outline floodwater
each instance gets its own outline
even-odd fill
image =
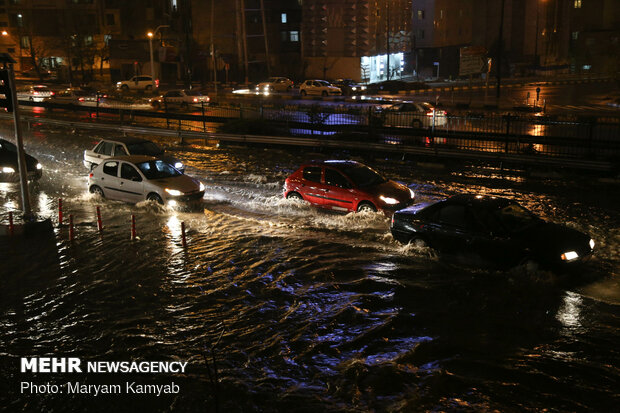
[[[177,212],[147,202],[135,205],[94,198],[86,192],[86,170],[81,163],[82,153],[101,137],[75,131],[42,128],[28,132],[25,148],[43,164],[44,176],[32,189],[32,203],[38,214],[57,223],[57,200],[62,197],[64,216],[73,215],[76,239],[70,243],[68,227],[56,228],[52,239],[33,239],[2,245],[0,357],[0,406],[10,412],[31,411],[347,411],[617,411],[620,401],[620,285],[618,278],[620,239],[619,191],[612,185],[578,177],[570,181],[529,181],[517,172],[512,176],[490,168],[470,168],[457,172],[433,170],[407,162],[374,158],[362,159],[415,190],[420,200],[433,200],[465,191],[499,195],[515,199],[542,216],[590,233],[597,243],[595,257],[578,274],[557,274],[520,268],[497,270],[461,257],[439,257],[431,251],[400,245],[389,234],[389,221],[380,214],[332,214],[281,198],[282,182],[302,161],[336,155],[260,148],[177,146],[171,151],[188,165],[186,173],[202,180],[207,187],[203,208]],[[19,357],[78,357],[85,361],[180,360],[189,362],[187,374],[36,374],[19,372]],[[21,394],[22,382],[49,383],[117,384],[132,381],[148,384],[179,384],[179,394],[166,395]],[[0,218],[6,224],[8,211],[20,209],[15,185],[4,184],[0,189]],[[130,214],[136,214],[138,240],[130,241]],[[97,233],[95,207],[100,205],[105,231]],[[181,222],[187,226],[187,248],[182,248]]]

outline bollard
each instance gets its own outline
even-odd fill
[[[101,217],[100,206],[98,206],[96,207],[97,225],[98,231],[101,232],[103,228],[102,225],[102,221]]]
[[[13,216],[12,211],[9,211],[9,235],[12,236],[14,235],[14,229]]]
[[[135,219],[135,215],[132,214],[131,217],[131,240],[135,240],[136,238],[136,228]]]
[[[181,222],[182,243],[183,248],[185,248],[187,247],[186,238],[185,223],[183,222]]]
[[[71,213],[69,216],[69,240],[72,241],[74,240],[74,229],[73,220],[73,216]]]
[[[62,202],[62,198],[59,198],[58,201],[58,225],[62,227],[63,221]]]

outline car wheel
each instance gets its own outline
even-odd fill
[[[31,97],[30,96],[29,101],[33,102],[35,100],[33,99],[35,98]]]
[[[153,101],[152,106],[155,110],[159,110],[161,107],[160,103],[158,102],[154,102]]]
[[[90,187],[90,193],[100,196],[101,198],[105,198],[105,196],[103,190],[99,187],[100,186],[94,185]]]
[[[152,85],[147,85],[145,88],[146,91],[151,91],[152,89]]]
[[[377,212],[377,209],[372,203],[368,202],[362,202],[358,205],[357,212]]]
[[[128,85],[122,85],[121,88],[121,90],[126,92],[126,91],[130,90],[129,89]]]
[[[417,119],[414,119],[411,123],[411,127],[416,128],[420,128],[422,127],[422,123],[421,120]]]
[[[164,204],[163,200],[160,195],[159,195],[155,193],[149,193],[146,199],[149,201],[154,201],[162,205]]]
[[[419,237],[415,237],[410,240],[410,244],[419,249],[427,248],[430,246],[429,245],[425,239]]]
[[[535,272],[539,269],[540,265],[538,261],[531,257],[527,257],[523,259],[522,259],[520,263],[520,267],[521,266],[528,272]]]
[[[303,198],[299,193],[295,192],[289,192],[286,198],[288,199],[295,200],[299,200],[299,201],[303,200]]]
[[[300,95],[302,96],[306,96],[307,94],[308,93],[304,90],[301,90]]]
[[[324,97],[328,96],[328,95],[327,91],[322,91],[321,95]]]

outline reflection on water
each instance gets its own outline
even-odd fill
[[[616,400],[618,373],[606,366],[620,365],[615,347],[620,337],[617,321],[620,311],[617,300],[597,301],[601,290],[619,293],[618,283],[601,283],[618,274],[618,218],[612,191],[583,192],[530,186],[516,170],[510,173],[520,179],[482,180],[502,173],[496,170],[476,170],[467,176],[429,172],[411,164],[375,159],[375,167],[415,189],[421,202],[465,192],[507,196],[518,201],[548,219],[570,222],[573,227],[590,232],[597,240],[597,254],[581,276],[598,287],[574,287],[571,277],[558,275],[556,284],[543,276],[516,269],[507,273],[468,267],[434,255],[430,250],[397,244],[389,234],[389,220],[380,214],[331,214],[281,197],[282,181],[305,160],[327,155],[256,149],[183,147],[174,153],[187,163],[187,173],[207,183],[203,211],[173,211],[148,203],[132,205],[85,196],[84,177],[88,171],[80,165],[84,142],[94,138],[50,132],[45,139],[29,142],[35,155],[44,155],[48,173],[33,192],[34,206],[40,215],[55,217],[57,198],[65,200],[65,214],[75,214],[77,239],[69,243],[66,228],[57,229],[54,247],[59,265],[38,266],[29,248],[10,250],[11,274],[0,278],[2,325],[7,327],[0,334],[1,379],[11,387],[0,395],[0,403],[11,411],[84,411],[92,400],[43,397],[35,399],[19,396],[14,387],[14,360],[23,355],[70,354],[94,360],[143,360],[178,359],[190,361],[191,377],[172,377],[182,383],[183,393],[176,399],[164,397],[129,400],[120,406],[101,398],[100,407],[122,411],[209,410],[215,399],[202,354],[219,340],[215,353],[220,380],[218,393],[222,411],[296,411],[302,406],[309,411],[502,411],[543,409],[609,411]],[[0,214],[18,206],[18,192],[1,192]],[[129,216],[137,214],[139,241],[129,242]],[[101,236],[96,230],[94,207],[101,204],[105,228]],[[182,248],[181,222],[186,222],[188,248]]]

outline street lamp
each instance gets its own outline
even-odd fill
[[[167,25],[160,25],[152,32],[148,32],[147,35],[149,39],[150,59],[150,68],[152,80],[152,89],[150,90],[154,91],[155,89],[155,78],[154,67],[153,50],[152,41],[153,37],[157,34],[160,29],[164,28],[168,28],[171,26]]]

